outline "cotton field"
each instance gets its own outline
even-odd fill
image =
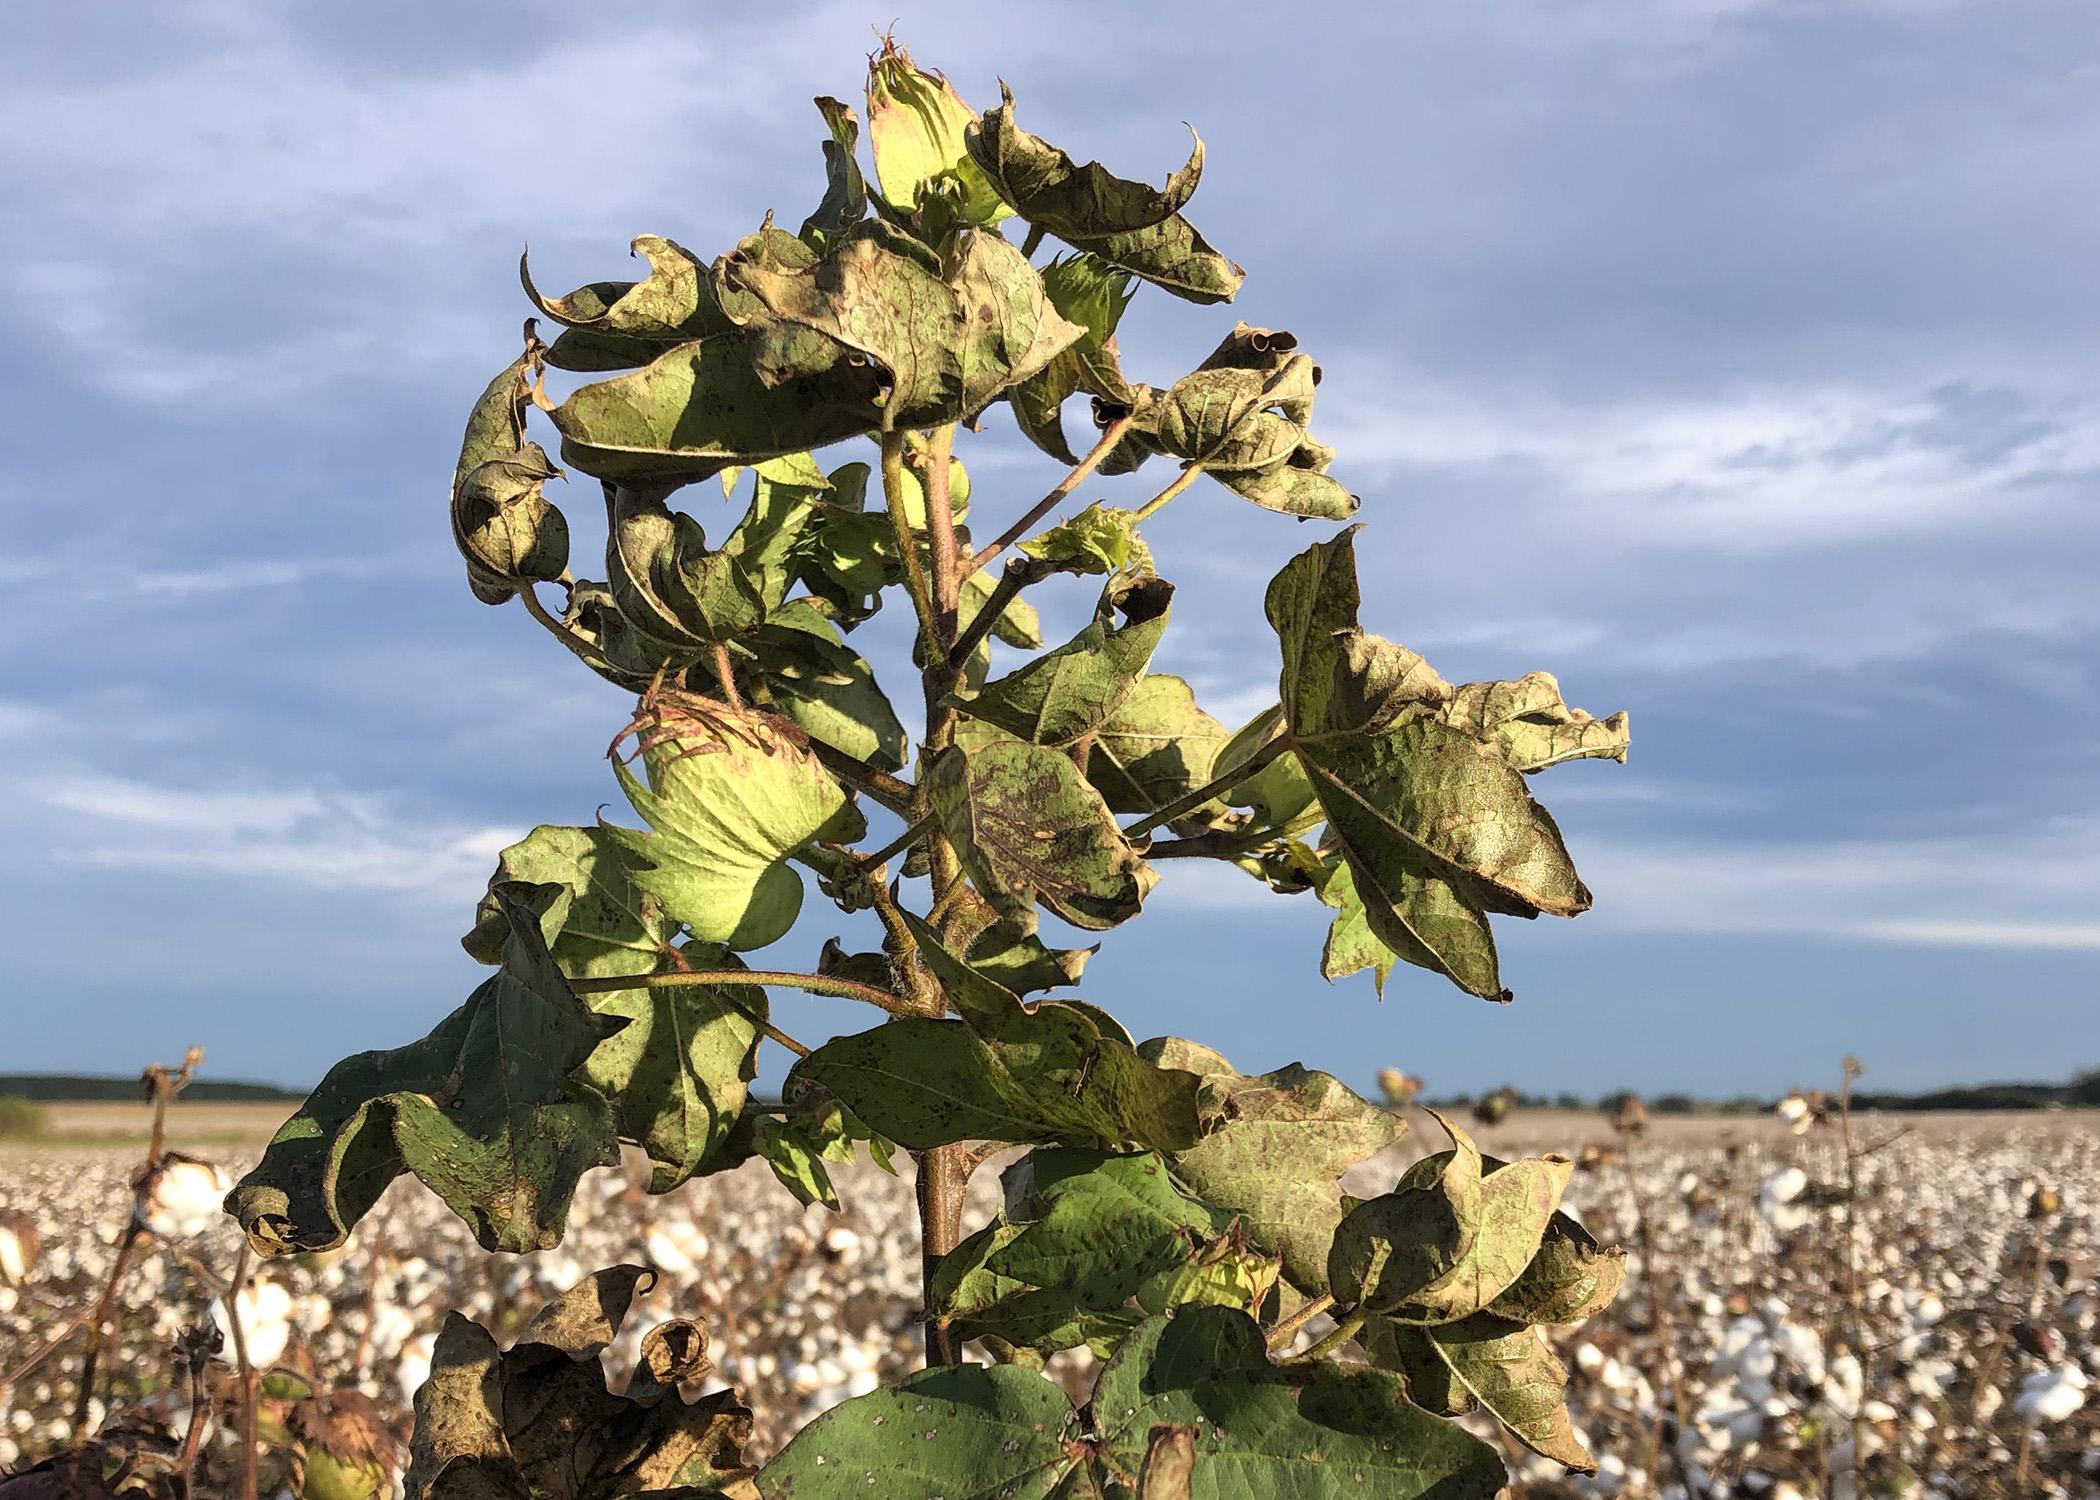
[[[1479,1134],[1494,1153],[1559,1150],[1579,1160],[1567,1205],[1599,1236],[1627,1245],[1634,1271],[1611,1310],[1558,1336],[1576,1418],[1600,1461],[1595,1476],[1573,1476],[1504,1442],[1516,1497],[2100,1496],[2100,1352],[2095,1352],[2100,1146],[2091,1116],[2035,1115],[1856,1122],[1857,1221],[1848,1227],[1844,1153],[1834,1127],[1780,1119],[1667,1121],[1622,1136],[1603,1117],[1517,1114]],[[409,1405],[445,1310],[457,1309],[505,1334],[591,1268],[645,1262],[661,1276],[607,1361],[621,1369],[652,1322],[675,1314],[705,1322],[719,1384],[736,1385],[757,1415],[752,1448],[762,1456],[813,1414],[917,1367],[917,1259],[910,1183],[865,1165],[840,1173],[844,1212],[802,1206],[757,1165],[652,1200],[617,1172],[588,1177],[562,1248],[525,1258],[484,1255],[434,1197],[401,1183],[341,1253],[254,1266],[227,1307],[240,1244],[218,1201],[254,1148],[187,1149],[147,1189],[87,1425],[146,1469],[173,1464],[191,1430],[192,1393],[229,1380],[236,1326],[253,1367],[273,1370],[256,1437],[266,1454],[263,1493],[366,1494],[295,1477],[293,1455],[344,1450],[395,1485]],[[74,1443],[84,1337],[50,1343],[95,1304],[130,1221],[138,1147],[0,1147],[0,1381],[0,1467],[24,1469]],[[198,1424],[198,1475],[234,1474],[238,1427]],[[1407,1150],[1359,1169],[1355,1191],[1381,1191],[1411,1155]],[[995,1170],[973,1183],[979,1219],[994,1207]],[[1082,1378],[1084,1355],[1052,1362],[1052,1377]],[[1439,1135],[1420,1121],[1409,1143]]]

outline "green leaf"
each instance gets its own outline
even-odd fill
[[[691,987],[679,986],[623,991],[593,996],[593,1010],[602,1015],[627,1017],[629,1023],[598,1046],[584,1066],[584,1076],[614,1103],[621,1137],[642,1147],[654,1165],[649,1192],[667,1193],[703,1171],[720,1151],[737,1122],[757,1067],[761,1022],[767,1018],[766,991],[755,986]],[[740,967],[733,958],[710,952],[700,959],[710,967]]]
[[[963,1340],[991,1336],[1047,1354],[1101,1337],[1111,1343],[1137,1321],[1127,1304],[1148,1281],[1184,1269],[1224,1223],[1222,1217],[1176,1190],[1164,1159],[1153,1153],[1122,1155],[1065,1148],[1038,1150],[1008,1172],[1009,1184],[1025,1180],[1025,1191],[1000,1219],[967,1239],[941,1261],[931,1288],[931,1307]]]
[[[1080,167],[1066,153],[1014,124],[1012,92],[1002,86],[1002,104],[970,123],[963,138],[969,155],[1003,199],[1031,224],[1065,239],[1086,239],[1145,230],[1161,224],[1186,205],[1200,181],[1204,149],[1198,136],[1185,166],[1171,175],[1161,189],[1115,177],[1096,161]]]
[[[455,543],[466,563],[471,590],[484,604],[502,604],[532,582],[559,578],[567,568],[569,538],[565,517],[543,494],[544,480],[561,475],[541,448],[523,437],[531,348],[491,382],[471,412],[451,488],[451,524]]]
[[[1100,1375],[1090,1409],[1099,1430],[1096,1453],[1105,1478],[1134,1487],[1144,1467],[1153,1432],[1162,1426],[1195,1428],[1198,1434],[1189,1493],[1193,1500],[1241,1500],[1250,1496],[1288,1496],[1295,1500],[1335,1500],[1376,1495],[1382,1500],[1491,1500],[1507,1482],[1497,1451],[1460,1429],[1408,1404],[1399,1379],[1379,1369],[1348,1372],[1322,1361],[1308,1371],[1282,1369],[1269,1363],[1259,1326],[1243,1313],[1223,1308],[1192,1307],[1169,1319],[1151,1319],[1127,1340]]]
[[[1577,1221],[1563,1211],[1554,1213],[1536,1255],[1503,1293],[1488,1304],[1487,1311],[1512,1321],[1528,1324],[1570,1324],[1579,1322],[1610,1305],[1623,1283],[1626,1271],[1624,1248],[1602,1245]]]
[[[1122,1039],[1105,1034],[1090,1014],[1071,1004],[1044,1002],[1029,1010],[1014,1002],[1009,1017],[999,1022],[980,1010],[970,1022],[907,1017],[827,1042],[796,1063],[789,1077],[821,1084],[882,1135],[916,1152],[968,1139],[1175,1150],[1195,1142],[1197,1080],[1191,1075],[1146,1064]]]
[[[885,36],[882,50],[870,59],[867,92],[868,121],[880,199],[893,214],[907,218],[919,213],[941,188],[951,188],[959,203],[955,221],[970,226],[993,225],[1012,212],[965,149],[965,133],[977,116],[940,73],[921,70],[907,53]]]
[[[1311,1296],[1326,1291],[1329,1246],[1342,1215],[1339,1178],[1351,1168],[1400,1139],[1406,1122],[1361,1098],[1331,1076],[1293,1064],[1261,1076],[1240,1076],[1217,1054],[1168,1037],[1143,1044],[1139,1054],[1163,1065],[1203,1072],[1209,1125],[1202,1139],[1173,1157],[1174,1175],[1195,1197],[1241,1218],[1254,1242],[1282,1256],[1284,1273],[1292,1285]]]
[[[1597,1465],[1574,1426],[1566,1404],[1566,1371],[1540,1330],[1481,1313],[1463,1321],[1425,1329],[1431,1347],[1448,1366],[1454,1379],[1526,1446],[1545,1457],[1582,1472],[1595,1472]]]
[[[1298,352],[1292,334],[1250,327],[1242,321],[1204,363],[1172,386],[1147,420],[1162,451],[1195,464],[1250,501],[1269,509],[1308,518],[1346,519],[1359,508],[1358,500],[1325,472],[1335,453],[1308,434],[1319,370],[1308,357]]]
[[[597,1273],[540,1310],[506,1352],[484,1327],[449,1313],[432,1352],[430,1377],[415,1397],[415,1427],[404,1491],[411,1500],[606,1500],[643,1493],[750,1495],[751,1468],[742,1461],[753,1419],[732,1390],[686,1402],[678,1389],[708,1372],[705,1331],[684,1319],[660,1324],[641,1339],[638,1362],[620,1395],[609,1390],[601,1356],[616,1338],[638,1288],[646,1289],[655,1274],[639,1266],[621,1266]]]
[[[1531,797],[1523,774],[1557,755],[1624,754],[1625,720],[1620,716],[1599,725],[1561,703],[1557,686],[1542,673],[1517,683],[1450,686],[1414,652],[1360,631],[1353,533],[1345,533],[1292,559],[1270,584],[1266,611],[1282,645],[1281,701],[1286,730],[1350,872],[1369,935],[1401,959],[1444,973],[1473,993],[1506,1001],[1485,913],[1575,915],[1590,902],[1552,818]]]
[[[1051,564],[1056,569],[1082,575],[1122,573],[1126,569],[1142,573],[1151,572],[1151,552],[1136,530],[1136,511],[1110,508],[1096,501],[1062,524],[1020,544],[1020,551]]]
[[[932,426],[979,411],[1007,386],[1040,370],[1083,331],[1055,313],[1033,269],[1015,247],[988,231],[966,233],[951,274],[921,244],[879,220],[857,225],[812,266],[787,266],[760,257],[732,262],[725,273],[731,285],[753,297],[760,310],[745,319],[760,371],[794,373],[808,364],[803,344],[812,336],[848,349],[888,374],[892,387],[886,399],[899,428]]]
[[[797,575],[805,540],[823,518],[823,501],[832,485],[808,453],[800,453],[763,461],[753,466],[753,498],[743,518],[724,540],[722,550],[735,558],[769,616],[781,608]]]
[[[1309,779],[1296,756],[1282,755],[1226,792],[1223,800],[1233,806],[1252,809],[1257,827],[1285,831],[1302,831],[1318,821],[1316,798]],[[1267,746],[1283,728],[1283,710],[1273,707],[1257,715],[1233,735],[1216,757],[1213,776],[1221,776]]]
[[[820,247],[862,220],[867,210],[867,190],[856,159],[859,130],[858,120],[852,109],[837,98],[818,97],[814,102],[824,118],[831,137],[822,144],[828,188],[818,209],[805,221],[800,232],[805,241]]]
[[[1017,995],[1078,985],[1089,957],[1098,952],[1098,945],[1071,949],[1051,949],[1035,934],[998,922],[972,940],[966,955],[969,967]]]
[[[815,840],[851,842],[865,829],[860,815],[815,757],[767,716],[668,691],[646,706],[636,728],[642,732],[646,783],[616,757],[614,770],[624,792],[652,832],[607,827],[610,835],[641,862],[630,879],[700,941],[743,951],[768,945],[786,933],[800,910],[803,883],[787,857]]]
[[[1159,578],[1146,576],[1110,585],[1103,593],[1092,622],[1068,643],[987,685],[974,696],[952,700],[964,712],[1032,743],[1059,748],[1070,746],[1106,723],[1133,693],[1168,623],[1173,587]]]
[[[1148,674],[1139,679],[1130,694],[1099,728],[1087,763],[1087,776],[1114,813],[1149,813],[1208,783],[1217,754],[1227,737],[1222,725],[1196,705],[1192,690],[1183,678],[1165,674]]]
[[[1329,982],[1371,968],[1380,999],[1398,956],[1370,930],[1364,904],[1357,891],[1352,869],[1345,859],[1336,861],[1319,890],[1320,900],[1335,911],[1323,949],[1321,973]]]
[[[1482,1158],[1470,1137],[1431,1110],[1453,1139],[1455,1149],[1418,1161],[1403,1174],[1393,1191],[1355,1205],[1336,1229],[1328,1259],[1329,1286],[1338,1303],[1386,1314],[1416,1299],[1447,1300],[1453,1287],[1464,1283],[1485,1222]]]
[[[1064,1443],[1074,1413],[1062,1389],[1034,1371],[1012,1364],[985,1368],[963,1365],[922,1370],[898,1385],[844,1402],[806,1425],[756,1477],[762,1500],[913,1500],[937,1496],[950,1500],[1023,1500],[1050,1495],[1076,1462]]]
[[[644,235],[632,241],[632,253],[650,264],[650,276],[637,283],[608,282],[588,285],[562,298],[545,298],[533,283],[527,258],[521,256],[519,272],[527,296],[542,313],[569,328],[547,351],[547,361],[557,368],[584,371],[630,368],[647,364],[675,345],[724,333],[732,327],[716,296],[709,267],[684,247],[658,236]]]
[[[1006,395],[1020,428],[1039,448],[1069,465],[1078,462],[1060,423],[1062,403],[1081,390],[1110,402],[1129,403],[1134,393],[1121,371],[1115,332],[1130,297],[1130,276],[1087,254],[1053,259],[1039,273],[1045,294],[1060,316],[1084,329],[1081,337],[1056,355],[1041,371],[1015,384]]]
[[[708,549],[702,528],[689,514],[669,510],[655,494],[621,485],[609,488],[607,564],[612,595],[622,614],[642,635],[689,654],[747,633],[764,617],[765,604],[738,557],[727,549]]]
[[[1110,265],[1133,274],[1185,300],[1202,305],[1231,301],[1244,280],[1244,270],[1214,249],[1184,216],[1178,213],[1158,224],[1143,229],[1097,237],[1068,238],[1066,242]]]
[[[399,1173],[411,1171],[469,1223],[483,1248],[521,1252],[558,1244],[576,1182],[588,1168],[618,1163],[613,1117],[606,1100],[585,1081],[585,1063],[617,1023],[595,1016],[570,990],[541,938],[530,886],[499,889],[511,929],[500,969],[424,1039],[400,1049],[361,1053],[334,1066],[226,1200],[260,1256],[335,1249]]]
[[[971,751],[949,746],[925,764],[922,784],[970,879],[1004,919],[1031,927],[1035,902],[1074,925],[1093,930],[1109,928],[1135,915],[1157,877],[1117,827],[1104,803],[1065,754],[1038,746],[1008,740]]]
[[[908,735],[866,660],[846,645],[836,627],[806,600],[796,600],[774,612],[753,643],[778,710],[813,739],[886,770],[901,770],[909,750]]]
[[[571,978],[652,973],[677,934],[677,924],[665,915],[659,902],[632,884],[639,861],[603,829],[539,825],[522,840],[502,850],[486,894],[476,908],[474,927],[460,940],[468,953],[484,964],[500,964],[511,931],[500,887],[519,882],[545,887],[551,892],[540,915],[540,930],[556,964]]]
[[[633,484],[678,485],[709,477],[730,466],[812,450],[875,430],[880,424],[884,383],[879,372],[840,341],[805,329],[781,331],[767,342],[763,375],[751,339],[738,330],[674,346],[639,370],[580,387],[548,414],[563,437],[562,457],[570,466],[596,477]]]

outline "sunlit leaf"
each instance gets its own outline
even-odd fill
[[[1100,931],[1134,916],[1157,877],[1120,831],[1099,796],[1063,753],[1009,740],[969,752],[950,746],[927,762],[922,781],[938,816],[976,887],[1006,919],[1030,925],[1035,902],[1077,926]]]
[[[1093,621],[1072,640],[957,702],[963,711],[1035,744],[1063,748],[1100,729],[1133,693],[1167,625],[1173,586],[1150,576],[1112,585],[1103,593]]]
[[[952,188],[959,202],[955,222],[969,226],[992,225],[1012,212],[965,149],[965,132],[977,116],[941,74],[920,69],[905,50],[886,37],[882,49],[870,59],[867,89],[867,111],[879,196],[893,214],[909,217],[918,213],[941,187]]]
[[[1003,199],[1032,224],[1066,239],[1089,239],[1144,230],[1159,225],[1186,205],[1200,181],[1204,150],[1199,136],[1184,167],[1171,174],[1162,189],[1116,177],[1096,161],[1080,166],[1063,151],[1015,124],[1013,93],[1002,86],[1002,103],[967,126],[964,138],[968,153]]]
[[[1328,1250],[1342,1215],[1339,1179],[1348,1170],[1401,1138],[1406,1122],[1358,1096],[1333,1077],[1294,1064],[1260,1076],[1238,1075],[1220,1055],[1168,1037],[1143,1044],[1139,1052],[1164,1066],[1201,1071],[1206,1087],[1208,1127],[1201,1140],[1171,1158],[1175,1175],[1196,1198],[1240,1217],[1256,1243],[1282,1256],[1285,1278],[1311,1296],[1327,1290]]]
[[[816,839],[852,841],[865,826],[857,810],[812,754],[771,718],[702,699],[666,693],[644,709],[642,758],[646,780],[616,757],[614,767],[622,788],[651,831],[607,830],[642,862],[631,879],[699,940],[741,951],[765,946],[786,933],[800,909],[803,885],[787,856]]]
[[[1455,1380],[1526,1446],[1546,1457],[1581,1472],[1595,1472],[1596,1464],[1571,1419],[1566,1403],[1566,1370],[1539,1329],[1505,1321],[1490,1314],[1478,1314],[1464,1320],[1424,1329],[1429,1345],[1448,1366]]]
[[[1119,813],[1150,813],[1209,782],[1218,751],[1227,738],[1224,727],[1196,704],[1192,689],[1180,676],[1147,673],[1096,732],[1086,774],[1112,810]]]

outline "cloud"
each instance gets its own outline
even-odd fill
[[[1575,850],[1584,876],[1597,895],[1597,907],[1579,920],[1593,933],[1792,937],[1912,947],[2079,951],[2100,949],[2100,918],[2091,911],[2100,888],[2100,815],[2055,821],[2010,836],[1793,842],[1708,843],[1585,838]],[[1203,860],[1166,862],[1152,906],[1184,915],[1305,912],[1314,897],[1280,897],[1237,869]]]
[[[83,775],[58,778],[28,792],[47,814],[40,831],[49,839],[50,858],[61,864],[206,877],[245,883],[290,883],[313,890],[428,895],[455,901],[484,881],[498,851],[518,836],[518,831],[406,816],[384,798],[320,788],[280,787],[177,788],[131,778]]]
[[[1583,525],[1605,528],[1614,543],[1658,551],[1711,550],[1740,555],[1904,534],[2008,524],[2019,514],[2089,489],[2100,468],[2100,408],[2073,398],[1947,383],[1921,389],[1771,386],[1694,398],[1651,398],[1592,407],[1536,392],[1498,390],[1490,396],[1362,369],[1338,389],[1381,392],[1376,406],[1345,394],[1331,401],[1330,437],[1355,465],[1419,471],[1493,470],[1530,489],[1539,507],[1577,510]]]

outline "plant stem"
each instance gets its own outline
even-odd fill
[[[916,789],[912,784],[818,740],[810,739],[807,746],[817,760],[841,779],[899,815],[910,816],[916,797]]]
[[[611,663],[599,649],[550,612],[536,594],[534,586],[529,584],[520,589],[517,595],[529,614],[575,655],[589,664],[611,668]]]
[[[1135,838],[1199,808],[1217,796],[1230,790],[1264,769],[1289,749],[1292,743],[1287,735],[1281,735],[1261,747],[1222,775],[1172,801],[1122,830],[1125,838]]]
[[[633,975],[571,978],[568,986],[579,995],[643,988],[761,986],[799,989],[810,993],[864,1001],[896,1014],[911,1014],[909,1003],[902,995],[874,986],[834,976],[798,972],[723,969],[663,972]]]
[[[1133,417],[1128,415],[1109,423],[1094,446],[1055,488],[986,547],[961,562],[958,578],[965,578],[987,564],[1000,553],[1028,535],[1036,525],[1069,496],[1090,476],[1117,445],[1130,427]]]
[[[881,452],[880,468],[886,504],[907,588],[920,624],[922,654],[928,663],[938,658],[933,626],[935,611],[927,579],[919,554],[919,538],[904,507],[904,433],[886,427],[880,436]]]
[[[1318,1360],[1338,1351],[1357,1336],[1367,1320],[1366,1315],[1359,1310],[1346,1316],[1329,1332],[1300,1354],[1292,1358],[1292,1364]]]
[[[950,665],[958,674],[970,656],[994,628],[1008,606],[1024,587],[1041,579],[1047,571],[1033,559],[1022,557],[1009,562],[1000,579],[967,626],[962,629],[950,651]]]
[[[742,710],[745,706],[735,684],[733,666],[727,647],[719,641],[712,645],[711,655],[713,668],[726,700],[733,709]]]
[[[872,871],[889,859],[909,849],[932,826],[933,818],[931,814],[911,821],[895,838],[877,850],[865,853],[850,851],[864,870]]]
[[[1140,522],[1150,518],[1190,487],[1204,471],[1201,464],[1189,464],[1173,482],[1138,509],[1133,520]]]
[[[249,1359],[243,1324],[238,1305],[238,1296],[246,1281],[252,1258],[249,1246],[244,1240],[225,1294],[228,1325],[231,1331],[242,1401],[240,1426],[242,1449],[241,1500],[257,1500],[258,1428],[256,1373]]]
[[[1271,1350],[1281,1348],[1314,1318],[1332,1309],[1335,1304],[1331,1294],[1323,1294],[1304,1303],[1294,1312],[1281,1320],[1268,1332],[1266,1342]]]
[[[929,1366],[960,1363],[961,1353],[950,1327],[932,1314],[934,1280],[941,1261],[958,1244],[963,1192],[963,1147],[959,1144],[921,1152],[915,1158],[917,1171],[916,1196],[922,1231],[922,1305],[925,1310],[925,1359]]]
[[[959,592],[958,552],[950,488],[952,455],[956,429],[953,423],[936,428],[926,452],[922,477],[926,506],[933,611],[933,633],[944,649],[929,661],[947,662],[955,637]]]

